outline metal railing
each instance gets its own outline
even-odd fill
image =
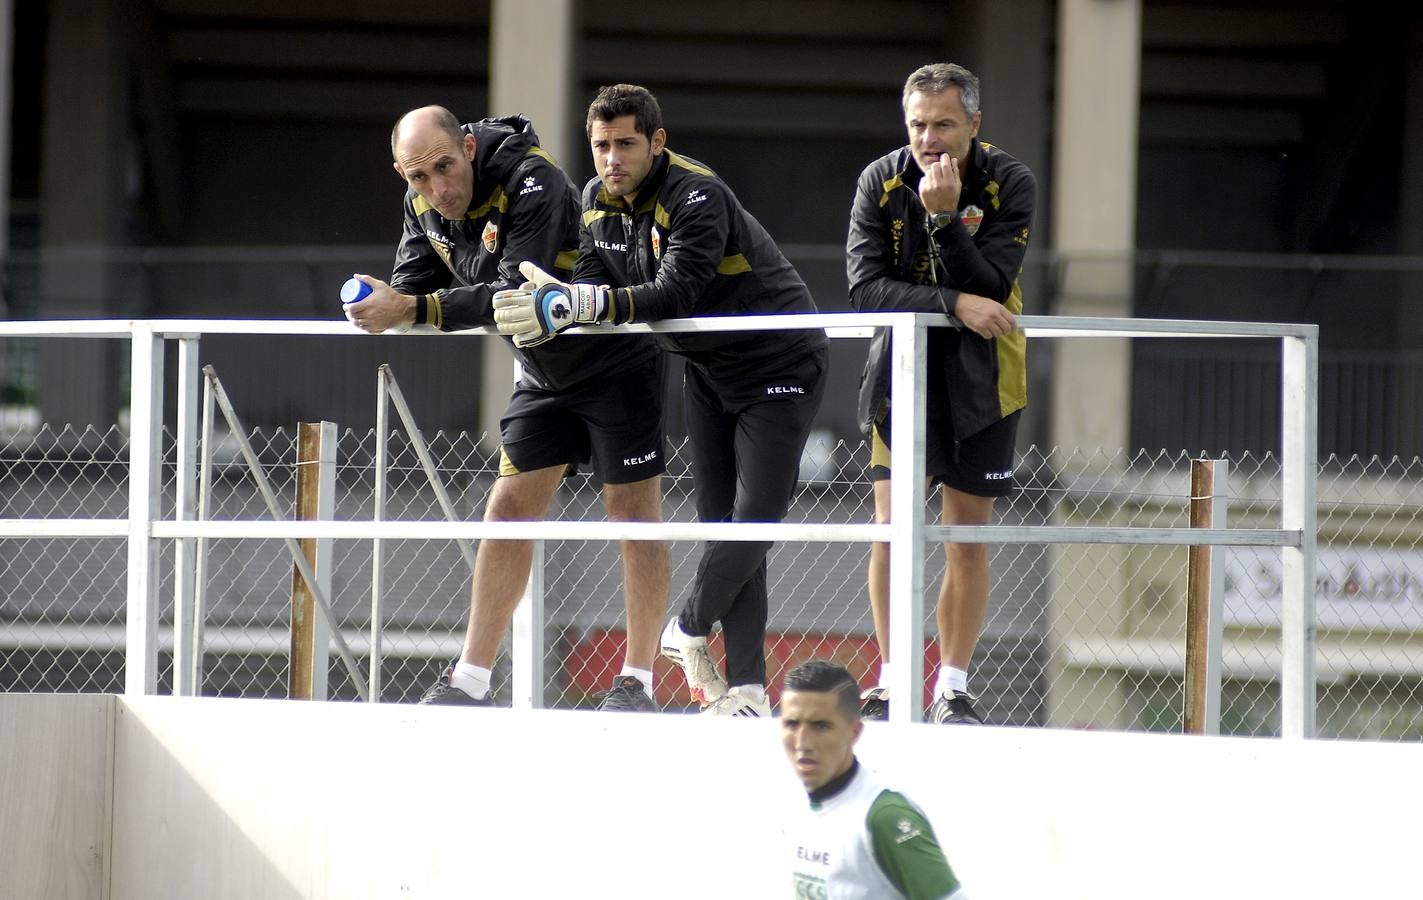
[[[156,692],[161,543],[173,541],[175,622],[192,616],[197,541],[224,538],[326,538],[342,540],[570,539],[596,541],[631,539],[675,541],[748,540],[819,542],[886,542],[890,543],[891,643],[898,660],[891,689],[897,696],[916,696],[922,651],[925,542],[1200,544],[1278,547],[1282,555],[1281,731],[1288,736],[1309,736],[1315,731],[1314,596],[1317,328],[1303,325],[1022,316],[1018,322],[1030,338],[1159,337],[1271,338],[1281,342],[1281,516],[1276,528],[1207,529],[1008,525],[932,527],[916,516],[897,517],[892,524],[783,523],[779,524],[555,522],[530,523],[346,521],[308,522],[200,521],[197,516],[199,342],[204,335],[337,335],[354,333],[342,322],[165,320],[36,322],[0,324],[0,336],[124,339],[131,341],[131,386],[127,516],[101,519],[0,519],[0,538],[125,537],[127,542],[125,692]],[[927,328],[947,325],[942,317],[901,313],[682,320],[626,327],[635,331],[683,332],[823,328],[834,338],[866,338],[876,326],[893,331],[893,406],[916,412],[893,420],[892,442],[908,451],[905,465],[896,465],[890,489],[894,509],[923,509],[925,499],[923,418],[925,391],[916,374],[924,369]],[[165,340],[178,343],[176,496],[172,517],[162,515],[160,478]],[[539,704],[543,653],[538,602],[525,604],[516,631],[524,652],[516,653],[515,680],[531,689],[516,691],[516,704]],[[910,721],[913,704],[897,704],[892,714],[897,721]],[[490,331],[461,332],[455,339],[477,339]],[[598,339],[594,334],[570,335],[559,339]]]

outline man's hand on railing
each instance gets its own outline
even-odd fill
[[[364,300],[342,305],[346,318],[357,327],[370,334],[403,333],[414,323],[416,315],[416,298],[396,291],[385,282],[372,276],[356,275],[357,279],[367,284],[372,290]]]
[[[952,314],[969,329],[985,339],[990,339],[1010,334],[1016,327],[1016,318],[1002,304],[987,297],[960,292]]]
[[[564,284],[529,261],[520,264],[520,273],[530,280],[519,290],[500,291],[493,296],[496,323],[501,333],[512,336],[517,346],[523,348],[535,346],[548,340],[564,329],[579,324],[592,324],[605,320],[608,314],[607,289],[586,284]]]

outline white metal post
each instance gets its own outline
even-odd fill
[[[195,697],[201,695],[203,687],[203,672],[202,663],[205,645],[205,604],[207,573],[207,537],[200,537],[196,539],[194,567],[190,640],[192,650],[189,669],[184,675]],[[215,402],[211,382],[204,378],[199,445],[197,522],[207,522],[210,516]]]
[[[512,694],[512,706],[516,708],[540,708],[544,707],[545,667],[544,603],[545,587],[544,571],[545,557],[545,541],[534,540],[528,584],[513,617],[511,630]],[[516,385],[522,374],[521,364],[516,360],[513,366],[513,381]]]
[[[1206,643],[1205,704],[1205,734],[1220,734],[1221,687],[1225,553],[1223,547],[1215,545],[1212,549],[1208,597],[1208,617]],[[1230,466],[1228,459],[1213,460],[1213,495],[1211,499],[1211,527],[1218,530],[1228,527],[1229,472]]]
[[[544,541],[536,539],[533,543],[532,562],[528,585],[516,611],[512,623],[512,706],[516,708],[540,708],[544,706],[544,574]]]
[[[318,498],[318,519],[322,521],[335,520],[336,469],[338,436],[336,423],[322,420],[320,424],[320,442]],[[326,700],[328,695],[329,660],[331,623],[324,617],[317,615],[314,619],[312,700]],[[328,537],[318,537],[316,541],[315,571],[316,579],[322,593],[327,597],[332,597],[333,563],[333,540]]]
[[[890,550],[890,696],[890,721],[900,723],[921,721],[923,711],[923,571],[924,551],[925,445],[922,423],[925,415],[925,384],[922,375],[926,359],[927,329],[920,316],[905,314],[892,327],[891,446],[894,452],[891,473],[892,536]]]
[[[176,521],[194,521],[197,510],[198,397],[200,389],[199,342],[197,338],[181,338],[178,345],[175,499],[174,516]],[[179,538],[174,541],[174,610],[173,633],[174,648],[173,669],[174,674],[173,695],[178,696],[195,696],[197,691],[195,680],[195,633],[193,627],[197,541],[193,538]]]
[[[157,682],[158,568],[159,552],[156,540],[151,537],[153,521],[160,515],[160,482],[163,368],[163,342],[148,324],[134,323],[131,327],[131,376],[129,454],[129,499],[127,577],[125,694],[156,694]]]
[[[1315,576],[1316,522],[1318,330],[1316,326],[1308,326],[1305,335],[1282,337],[1282,529],[1300,531],[1299,545],[1282,547],[1281,670],[1281,721],[1282,737],[1310,737],[1314,735],[1316,680]]]
[[[383,636],[382,603],[384,588],[383,538],[372,538],[372,571],[368,701],[374,703],[380,700],[383,654],[382,640]],[[387,388],[389,376],[387,367],[383,365],[378,368],[378,380],[374,459],[375,475],[373,503],[373,521],[384,521],[387,485],[389,422]]]

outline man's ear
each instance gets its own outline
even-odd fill
[[[666,133],[664,128],[659,128],[653,135],[650,142],[652,153],[655,156],[660,154],[665,147],[666,141]]]
[[[465,154],[468,161],[472,162],[475,158],[477,143],[473,135],[465,134],[463,144]]]
[[[392,163],[393,168],[403,181],[407,180],[405,176],[404,170],[400,163],[396,162]]]

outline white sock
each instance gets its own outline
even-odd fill
[[[767,697],[766,691],[764,686],[755,684],[735,685],[731,689],[739,692],[742,697],[753,702],[760,703],[766,701]]]
[[[891,674],[892,672],[891,664],[887,662],[882,662],[879,671],[877,686],[879,688],[888,689],[890,685]]]
[[[455,666],[451,678],[451,686],[460,689],[474,699],[481,700],[489,694],[492,670],[466,663],[461,660]]]
[[[636,668],[626,663],[622,668],[619,677],[630,676],[637,678],[642,684],[648,695],[652,697],[654,687],[652,670],[645,670]]]
[[[938,671],[935,689],[935,696],[948,696],[955,691],[967,693],[967,670],[941,665]]]

